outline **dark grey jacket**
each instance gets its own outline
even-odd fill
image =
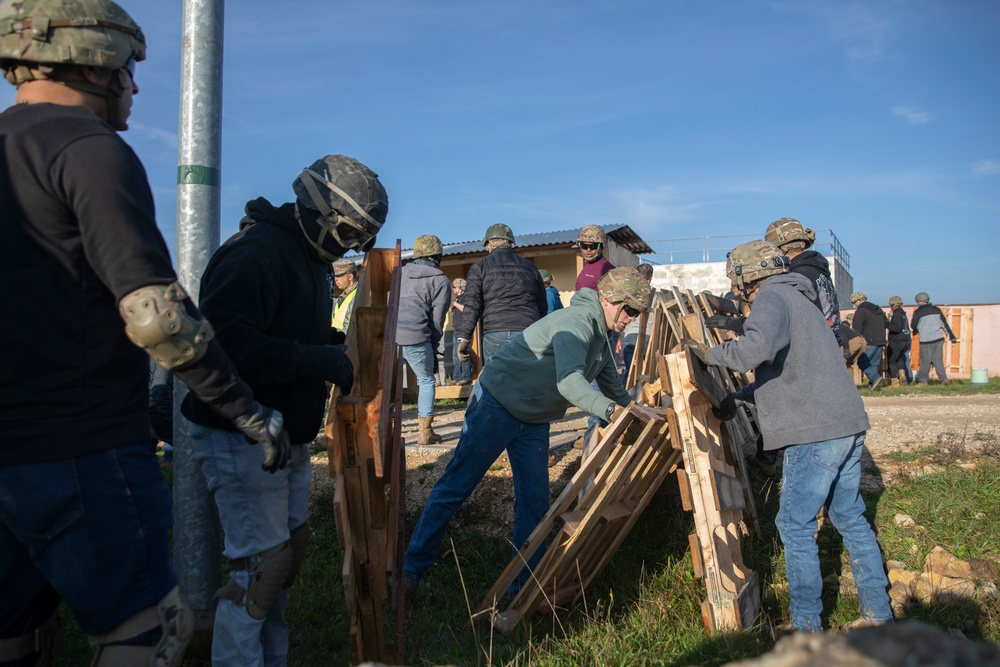
[[[707,350],[710,363],[742,372],[755,370],[755,381],[739,398],[756,402],[759,426],[766,450],[778,449],[789,445],[808,444],[857,434],[870,428],[862,400],[846,368],[842,354],[823,316],[813,304],[815,289],[808,279],[798,274],[771,276],[763,281],[746,322],[744,336]]]
[[[852,327],[863,335],[869,345],[885,345],[887,341],[886,330],[888,326],[888,319],[883,310],[875,304],[865,301],[858,306],[855,312]]]
[[[402,271],[396,338],[397,345],[414,345],[430,341],[432,348],[436,351],[441,340],[446,314],[451,302],[451,287],[447,277],[432,261],[421,258],[403,266]]]
[[[518,255],[510,248],[500,247],[473,264],[468,273],[464,302],[465,309],[456,330],[458,337],[471,340],[472,333],[478,321],[482,318],[482,334],[500,331],[522,331],[547,313],[547,302],[544,283],[536,266],[528,260]]]

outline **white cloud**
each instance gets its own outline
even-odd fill
[[[1000,160],[992,159],[983,159],[976,162],[972,165],[972,173],[978,177],[981,176],[991,176],[1000,174]]]
[[[778,0],[770,5],[775,9],[804,15],[818,22],[834,42],[842,48],[849,61],[856,62],[879,62],[889,57],[889,43],[890,23],[882,16],[877,15],[871,6],[865,6],[858,2],[847,2],[815,4],[784,0]],[[885,15],[887,8],[883,6],[878,8]]]
[[[912,106],[897,106],[892,108],[892,113],[897,116],[903,118],[913,125],[917,125],[930,122],[934,118],[932,114],[928,112]]]
[[[134,122],[129,123],[130,132],[134,135],[139,135],[144,139],[151,142],[159,144],[163,147],[176,151],[178,144],[178,134],[152,126]]]

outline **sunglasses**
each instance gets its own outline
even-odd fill
[[[630,317],[634,318],[638,317],[641,311],[627,304],[623,306],[624,312]]]
[[[600,248],[601,244],[599,243],[578,243],[579,247],[584,250],[596,250]]]

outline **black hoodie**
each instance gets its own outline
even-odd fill
[[[241,377],[252,387],[255,397],[261,404],[281,410],[292,444],[305,443],[314,440],[321,425],[327,392],[325,380],[295,374],[300,345],[323,345],[329,342],[332,307],[329,265],[321,260],[306,240],[295,217],[295,205],[288,202],[277,208],[262,197],[247,203],[239,231],[217,250],[205,271],[201,282],[200,305],[222,345],[234,362]],[[234,430],[230,424],[220,419],[205,405],[190,395],[184,401],[182,412],[192,422],[220,429]]]
[[[856,309],[853,321],[854,328],[864,336],[869,345],[883,346],[887,343],[886,331],[888,324],[888,319],[883,310],[875,304],[865,300]]]
[[[790,265],[790,272],[805,276],[814,285],[817,295],[813,302],[819,309],[827,321],[839,343],[842,344],[839,331],[840,320],[839,305],[829,268],[828,260],[816,251],[806,250],[791,260]]]

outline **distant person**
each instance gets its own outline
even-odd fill
[[[439,267],[443,250],[440,239],[434,235],[422,235],[415,240],[413,251],[413,260],[403,266],[402,271],[396,338],[404,359],[416,376],[418,387],[418,445],[429,445],[441,442],[442,438],[433,429],[433,417],[438,367],[437,352],[442,342],[444,324],[451,301],[451,284]]]
[[[863,336],[854,329],[851,325],[851,316],[849,315],[841,321],[839,328],[839,335],[842,345],[841,345],[847,368],[851,367],[865,351],[867,344]]]
[[[900,384],[904,385],[909,383],[907,355],[911,346],[911,336],[908,318],[903,308],[903,302],[900,296],[896,295],[889,298],[889,304],[891,311],[888,326],[888,371],[891,378]]]
[[[549,314],[564,307],[561,298],[559,290],[553,286],[553,276],[551,272],[545,269],[539,269],[539,272],[542,277],[546,290],[547,310]]]
[[[865,515],[866,507],[859,489],[866,431],[870,428],[863,401],[855,389],[825,318],[807,302],[815,300],[815,287],[806,277],[789,272],[788,259],[774,246],[761,240],[737,246],[727,257],[727,277],[753,306],[742,336],[707,349],[702,343],[687,341],[688,350],[706,362],[739,372],[754,371],[755,382],[726,398],[714,412],[721,420],[734,417],[738,400],[755,402],[765,449],[783,451],[783,479],[776,523],[784,548],[792,629],[822,633],[823,585],[816,534],[818,512],[829,500],[829,517],[845,542],[860,602],[861,617],[842,626],[845,630],[893,621],[882,555],[875,535]]]
[[[561,419],[571,404],[588,413],[609,418],[617,407],[628,407],[633,402],[620,383],[610,350],[609,331],[619,331],[651,305],[650,287],[633,269],[621,268],[603,276],[597,290],[583,289],[573,297],[570,306],[534,323],[502,348],[482,370],[467,407],[461,435],[448,466],[434,486],[412,534],[405,556],[406,607],[413,606],[419,581],[436,558],[450,519],[465,501],[498,457],[506,451],[513,472],[514,504],[513,552],[523,544],[550,507],[548,466],[549,423]],[[524,569],[509,589],[515,593],[527,579],[528,571]],[[534,568],[542,554],[539,550],[527,565]],[[590,381],[597,379],[600,390],[591,389]]]
[[[640,318],[635,318],[622,332],[619,344],[624,362],[624,370],[622,378],[623,384],[626,382],[631,368],[638,340]],[[647,283],[651,282],[653,274],[653,266],[644,263],[636,267],[636,271]],[[648,344],[652,329],[653,317],[647,317],[644,340]]]
[[[453,341],[452,350],[453,364],[452,383],[461,386],[470,384],[472,380],[472,361],[467,355],[464,360],[459,357],[456,332],[458,323],[463,315],[464,307],[464,294],[467,283],[466,279],[457,278],[452,281],[453,300],[452,305],[452,330]]]
[[[343,259],[333,263],[333,269],[334,283],[338,293],[334,301],[334,307],[332,319],[332,325],[334,329],[345,333],[349,327],[358,285],[357,266],[354,260]]]
[[[212,636],[212,662],[216,665],[286,665],[289,641],[285,612],[291,587],[309,548],[309,491],[312,474],[309,447],[322,424],[329,383],[337,385],[344,396],[351,392],[355,371],[343,345],[330,345],[332,306],[329,283],[330,266],[349,251],[363,252],[372,247],[388,213],[388,197],[376,174],[355,159],[342,155],[325,155],[300,172],[290,185],[295,199],[276,206],[262,196],[247,202],[238,231],[216,250],[201,279],[200,303],[216,328],[216,334],[263,405],[282,411],[292,446],[285,448],[281,469],[268,465],[261,451],[246,446],[246,439],[212,414],[201,401],[188,394],[181,407],[190,422],[192,446],[219,513],[230,580],[215,595],[218,600]]]
[[[493,224],[487,229],[483,239],[483,246],[487,248],[488,255],[474,263],[468,271],[463,314],[457,331],[458,349],[461,358],[468,360],[472,337],[477,324],[481,322],[484,367],[497,352],[515,336],[547,313],[545,287],[536,265],[513,251],[514,237],[511,228],[504,224]]]
[[[584,288],[597,289],[598,280],[605,274],[616,267],[603,256],[605,242],[605,233],[599,225],[586,225],[580,229],[575,246],[579,249],[584,264],[577,278],[575,285],[576,292]]]
[[[953,343],[957,343],[958,339],[954,335],[942,311],[938,307],[931,305],[928,293],[920,292],[915,297],[918,306],[914,312],[911,323],[911,330],[919,339],[919,355],[920,367],[916,380],[921,384],[926,386],[929,382],[930,367],[933,365],[939,380],[945,385],[950,384],[943,360],[943,349],[945,336]]]
[[[159,441],[163,443],[163,457],[161,462],[168,464],[173,462],[173,373],[164,368],[150,359],[149,398],[149,412],[151,431],[152,449],[155,454]]]
[[[868,301],[865,292],[856,291],[851,294],[850,299],[856,309],[853,320],[853,328],[859,332],[865,339],[867,344],[865,352],[858,358],[858,366],[869,380],[869,389],[873,391],[880,390],[885,381],[880,372],[879,367],[887,340],[886,333],[888,325],[888,320],[883,310],[876,305]]]

